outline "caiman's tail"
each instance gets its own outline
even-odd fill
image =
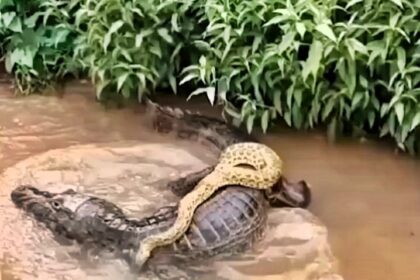
[[[160,133],[174,133],[178,138],[191,140],[213,145],[220,151],[224,150],[229,145],[240,142],[257,142],[251,135],[216,118],[201,115],[198,113],[193,113],[187,110],[183,110],[179,108],[173,108],[166,106],[162,106],[146,98],[146,113],[152,123],[154,129]]]

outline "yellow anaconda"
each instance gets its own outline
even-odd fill
[[[275,151],[263,144],[251,142],[242,142],[227,147],[220,156],[218,163],[213,171],[199,182],[195,189],[186,195],[180,200],[178,208],[178,215],[173,226],[166,231],[149,236],[142,241],[136,255],[136,264],[140,269],[150,256],[153,249],[159,246],[167,245],[173,243],[185,233],[191,222],[196,208],[205,201],[218,189],[224,186],[233,185],[251,186],[257,189],[268,189],[278,182],[282,174],[282,161]]]

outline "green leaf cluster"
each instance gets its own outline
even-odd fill
[[[420,146],[420,1],[396,0],[250,0],[75,0],[61,1],[55,0],[33,1],[2,0],[0,6],[0,37],[7,68],[14,73],[23,90],[35,90],[70,73],[87,73],[95,83],[99,100],[107,95],[142,98],[162,87],[176,93],[182,88],[193,88],[189,97],[205,94],[211,104],[220,103],[224,105],[225,112],[252,131],[256,125],[266,131],[275,120],[282,120],[290,126],[299,129],[308,129],[325,125],[331,139],[341,132],[359,135],[372,132],[382,137],[391,136],[399,147],[412,153],[419,152]]]
[[[0,0],[0,48],[2,60],[4,61],[6,70],[14,75],[19,92],[27,94],[44,90],[57,81],[69,74],[77,74],[80,68],[73,60],[73,49],[76,43],[77,34],[71,22],[73,12],[77,9],[78,1],[66,1],[50,0],[46,1],[36,0],[27,1],[23,0]]]

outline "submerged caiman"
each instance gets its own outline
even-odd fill
[[[266,227],[268,207],[307,207],[311,199],[311,189],[305,181],[291,183],[284,177],[267,192],[243,186],[226,186],[218,191],[208,200],[197,208],[193,221],[187,232],[175,243],[155,250],[154,256],[161,255],[187,260],[195,260],[218,255],[230,255],[248,250],[261,237]],[[115,204],[100,198],[87,195],[70,190],[60,193],[50,193],[28,185],[18,186],[12,193],[11,197],[16,206],[23,209],[45,225],[55,234],[78,242],[96,250],[107,249],[131,261],[130,258],[142,240],[151,234],[166,230],[174,223],[177,213],[177,205],[162,207],[149,217],[139,219],[129,218]],[[155,129],[162,133],[174,132],[178,137],[212,144],[220,151],[231,144],[246,141],[256,141],[247,134],[216,119],[180,110],[163,107],[149,101],[147,105],[147,110]],[[181,197],[193,189],[199,180],[211,172],[213,165],[198,172],[193,173],[169,183],[168,188]]]

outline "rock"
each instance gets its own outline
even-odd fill
[[[153,144],[134,142],[74,146],[63,149],[53,150],[28,158],[5,170],[0,179],[0,222],[3,226],[0,232],[0,263],[7,263],[7,272],[23,279],[141,279],[160,279],[155,275],[132,275],[123,261],[114,259],[84,260],[80,258],[79,246],[64,246],[53,239],[52,234],[14,207],[9,197],[12,189],[21,184],[29,183],[50,191],[61,191],[70,188],[104,198],[114,202],[126,211],[128,215],[142,216],[149,214],[159,206],[174,202],[177,198],[165,189],[166,182],[181,174],[198,170],[208,165],[186,151],[170,144]],[[301,209],[271,209],[269,216],[269,228],[264,239],[256,246],[255,251],[233,257],[228,260],[210,262],[200,267],[190,268],[200,275],[199,279],[243,279],[334,280],[343,279],[337,274],[337,265],[328,243],[327,231],[320,221],[308,211]],[[176,279],[193,279],[193,274],[186,273],[184,268],[167,266],[159,269],[172,276],[178,275]]]

